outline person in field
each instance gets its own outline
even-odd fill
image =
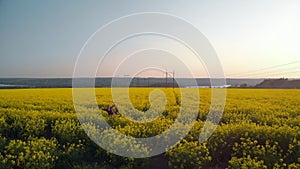
[[[119,112],[119,111],[116,105],[114,103],[111,107],[109,104],[107,108],[103,108],[101,109],[105,111],[110,115],[112,115],[120,113]]]

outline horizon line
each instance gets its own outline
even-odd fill
[[[12,76],[7,76],[1,77],[0,75],[0,79],[65,79],[82,78],[119,78],[131,78],[131,79],[135,78],[135,79],[139,78],[144,79],[146,78],[151,79],[149,78],[158,79],[165,79],[165,77],[132,77],[128,76],[124,77],[120,76],[121,77],[106,76],[88,77],[41,77],[37,76],[29,77],[16,76],[18,77]],[[300,79],[300,77],[252,77],[254,78],[248,77],[224,77],[225,80],[226,79]],[[179,79],[223,79],[224,78],[219,77],[175,77],[176,80],[176,78]],[[174,77],[168,77],[168,79],[172,79]]]

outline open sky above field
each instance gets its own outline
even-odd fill
[[[162,1],[158,0],[150,1],[119,1],[115,0],[107,1],[61,1],[57,0],[47,1],[0,1],[0,77],[72,77],[74,66],[79,52],[86,41],[97,29],[117,18],[134,13],[143,12],[161,12],[177,16],[192,24],[206,36],[215,49],[223,66],[226,77],[237,78],[283,77],[300,78],[300,1],[296,0],[248,0],[244,1],[236,0],[212,1],[208,0],[200,1],[188,1],[176,0]],[[155,63],[155,59],[170,71],[175,70],[177,76],[186,77],[187,73],[182,69],[182,63],[177,60],[172,60],[172,56],[164,52],[159,54],[155,51],[142,53],[134,60],[128,60],[128,64],[122,67],[117,76],[133,76],[132,65],[136,64],[142,67],[144,63]],[[195,70],[194,77],[207,77],[202,65],[187,59],[185,64]],[[113,71],[106,65],[99,70],[98,76],[111,76]],[[157,73],[153,70],[143,76],[163,76],[163,72]],[[142,40],[130,41],[127,45],[141,44]],[[108,63],[114,64],[113,53]],[[181,50],[182,56],[189,55]],[[168,44],[168,40],[160,39]],[[127,48],[125,44],[119,48]],[[152,41],[158,41],[153,37]],[[151,42],[151,38],[147,39]]]

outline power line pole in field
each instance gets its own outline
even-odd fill
[[[174,84],[175,86],[174,81],[175,75],[175,71],[173,69],[173,90],[174,88]]]
[[[166,76],[165,79],[166,77],[165,81],[166,79],[165,84],[165,88],[167,88],[167,86],[168,82],[167,84],[168,77],[168,73],[166,69],[165,76]]]

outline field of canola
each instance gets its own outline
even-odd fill
[[[211,93],[210,89],[199,89],[201,98],[199,114],[189,134],[184,138],[177,145],[161,155],[147,158],[126,158],[109,153],[90,140],[82,128],[77,118],[72,101],[72,89],[1,89],[0,94],[0,168],[6,169],[33,168],[68,168],[81,169],[100,168],[104,169],[109,168],[208,168],[216,169],[220,168],[279,168],[300,169],[300,90],[270,89],[228,89],[227,94],[225,110],[219,125],[211,136],[206,142],[199,144],[198,138],[209,110]],[[132,121],[120,115],[108,116],[106,112],[101,112],[112,127],[129,136],[144,138],[157,135],[169,128],[175,120],[180,109],[180,94],[179,89],[161,89],[167,97],[166,108],[159,117],[150,122],[140,123]],[[141,112],[148,110],[150,106],[148,95],[154,89],[148,88],[130,88],[130,99],[135,108]],[[95,89],[99,108],[112,104],[111,89],[107,88]],[[112,143],[122,145],[130,151],[130,146],[124,144],[121,139],[116,138]],[[148,152],[147,146],[136,143],[141,151]],[[105,132],[106,128],[100,129]],[[121,107],[120,112],[125,109]]]

